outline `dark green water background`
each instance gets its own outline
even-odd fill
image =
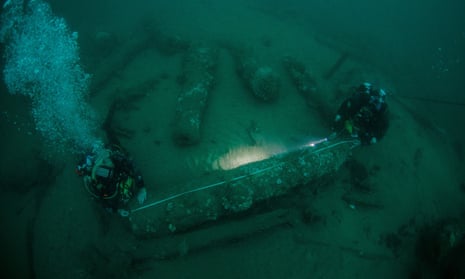
[[[6,278],[406,278],[415,272],[431,279],[437,270],[418,260],[415,248],[416,237],[423,226],[454,217],[456,227],[464,227],[465,184],[465,2],[459,0],[397,1],[288,0],[221,1],[70,0],[49,2],[55,13],[65,18],[71,30],[78,31],[83,67],[91,74],[106,61],[99,56],[97,34],[104,32],[115,36],[115,50],[149,26],[156,26],[163,33],[190,41],[200,41],[222,46],[225,42],[251,46],[260,58],[279,69],[280,57],[289,54],[298,57],[313,71],[320,85],[321,93],[334,109],[343,100],[342,89],[367,79],[387,89],[391,108],[391,127],[385,139],[375,146],[356,151],[346,167],[333,177],[332,182],[314,193],[300,193],[304,198],[277,202],[277,206],[304,208],[311,210],[325,221],[302,225],[300,221],[290,222],[286,228],[190,254],[188,242],[179,242],[179,257],[169,261],[145,260],[136,257],[141,250],[146,255],[144,240],[135,239],[117,217],[106,214],[82,189],[80,180],[73,172],[77,158],[68,153],[53,161],[45,159],[49,149],[35,132],[30,113],[30,102],[22,96],[10,96],[2,82],[0,89],[0,181],[2,261],[0,273],[13,274]],[[232,60],[226,52],[221,53],[217,85],[205,116],[204,139],[197,147],[185,149],[174,146],[170,139],[170,125],[179,88],[176,82],[181,63],[181,55],[168,56],[149,49],[137,54],[123,69],[116,69],[106,87],[92,94],[89,101],[99,114],[105,115],[114,96],[155,76],[164,76],[137,106],[135,110],[122,111],[115,117],[122,127],[133,129],[136,136],[121,141],[132,154],[146,176],[151,201],[182,191],[184,183],[206,174],[221,155],[245,144],[244,131],[257,124],[261,130],[260,139],[265,144],[276,144],[280,150],[329,133],[329,129],[318,121],[313,111],[305,106],[282,71],[281,97],[276,104],[264,105],[251,98],[236,77]],[[351,195],[359,173],[366,173],[372,194],[367,200],[382,209],[353,209],[344,202]],[[322,77],[342,54],[348,54],[348,60],[328,81]],[[157,245],[150,244],[155,255]]]

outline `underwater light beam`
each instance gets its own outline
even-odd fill
[[[287,152],[287,149],[282,146],[272,145],[267,145],[265,146],[241,146],[230,150],[230,151],[219,158],[213,163],[213,168],[216,169],[229,170],[234,169],[247,164],[264,160],[269,158],[275,155],[280,153]]]

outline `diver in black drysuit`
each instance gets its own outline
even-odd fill
[[[333,137],[348,137],[360,139],[362,145],[369,145],[378,142],[385,134],[389,126],[388,115],[388,107],[385,101],[386,94],[384,90],[375,88],[369,83],[366,82],[355,88],[353,94],[342,103],[333,122]]]

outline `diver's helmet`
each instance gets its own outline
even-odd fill
[[[89,175],[87,175],[84,179],[85,186],[92,195],[99,198],[109,199],[115,197],[117,194],[117,188],[109,188],[108,185],[111,184],[114,177],[114,165],[111,159],[111,153],[109,150],[103,149],[96,155]]]

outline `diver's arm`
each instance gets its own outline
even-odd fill
[[[134,178],[135,180],[135,185],[137,189],[137,199],[139,203],[139,204],[143,204],[145,201],[147,197],[147,191],[145,186],[145,182],[141,173],[139,173],[141,172],[137,170],[136,169]]]

